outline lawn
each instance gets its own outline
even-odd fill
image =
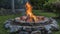
[[[21,16],[21,14],[14,14],[16,15],[12,15],[0,16],[0,34],[9,34],[9,31],[5,30],[4,27],[4,23],[7,19],[11,18],[15,18],[16,17]],[[33,12],[35,15],[39,15],[40,17],[40,15],[48,17],[53,17],[57,15],[53,13],[43,12],[42,12],[38,10],[34,10]],[[53,33],[56,34],[60,34],[60,30],[59,32]],[[58,24],[60,22],[58,19]]]

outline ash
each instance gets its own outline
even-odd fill
[[[56,31],[59,30],[59,25],[57,24],[57,21],[55,19],[52,19],[52,18],[47,18],[47,19],[45,19],[46,20],[39,23],[36,23],[36,24],[35,23],[22,23],[22,22],[20,22],[19,20],[16,20],[16,19],[9,19],[7,21],[5,21],[5,25],[4,25],[6,29],[9,29],[10,33],[13,33],[13,32],[18,32],[18,34],[34,34],[34,33],[38,32],[43,29],[43,30],[45,29],[47,31],[47,34],[49,34],[52,33],[52,30]],[[46,24],[47,23],[47,24]],[[35,25],[34,24],[35,24]],[[43,28],[44,28],[44,29]],[[39,34],[40,34],[40,33]]]

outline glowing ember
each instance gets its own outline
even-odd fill
[[[26,15],[29,17],[27,18],[31,18],[28,20],[33,21],[34,19],[35,23],[38,19],[32,12],[32,7],[28,1],[26,4]]]

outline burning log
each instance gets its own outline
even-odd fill
[[[36,21],[34,21],[33,17],[32,19],[28,16],[23,16],[15,18],[16,21],[22,21],[29,22],[33,22],[37,23],[36,22],[44,21],[45,20],[44,16],[37,16],[38,20],[39,21],[34,22]]]

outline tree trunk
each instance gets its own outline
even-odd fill
[[[14,1],[15,0],[12,0],[12,12],[15,13]]]

